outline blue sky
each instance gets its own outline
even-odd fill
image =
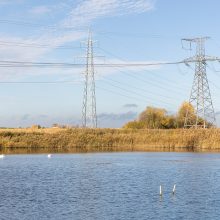
[[[79,46],[86,40],[88,27],[92,29],[94,40],[98,40],[95,46],[95,55],[104,57],[96,58],[96,62],[117,63],[124,61],[128,63],[166,61],[179,61],[193,55],[194,51],[182,50],[181,38],[203,36],[208,36],[212,38],[206,44],[206,54],[214,56],[220,56],[220,47],[219,14],[220,2],[216,0],[184,0],[180,1],[166,0],[70,0],[63,1],[53,0],[36,1],[28,0],[0,0],[0,60],[30,61],[37,62],[83,62],[82,56],[85,56],[85,48]],[[49,126],[54,123],[69,124],[81,124],[81,116],[83,89],[83,68],[70,69],[64,68],[0,68],[0,82],[10,81],[71,81],[71,83],[49,84],[0,84],[0,126],[29,126],[33,124],[40,124],[44,126]],[[136,67],[119,69],[115,68],[97,68],[96,72],[98,125],[102,127],[120,127],[125,122],[133,119],[149,105],[166,108],[170,113],[175,113],[182,102],[188,100],[193,78],[193,70],[183,65],[174,65],[145,68]],[[220,110],[220,102],[218,98],[220,94],[219,77],[220,63],[210,63],[207,72],[215,110],[218,114]],[[41,47],[36,45],[45,45]]]

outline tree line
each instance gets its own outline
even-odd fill
[[[168,129],[183,128],[184,126],[186,115],[191,124],[195,124],[196,120],[198,120],[198,125],[203,124],[204,120],[201,118],[197,118],[194,107],[189,103],[184,101],[178,110],[177,114],[169,114],[167,110],[163,108],[158,108],[150,106],[149,106],[141,113],[140,114],[136,120],[128,122],[128,123],[123,126],[123,128],[130,129]],[[207,122],[208,126],[212,128],[212,124],[211,124]]]

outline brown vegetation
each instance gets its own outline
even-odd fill
[[[205,151],[220,150],[220,129],[140,129],[137,130],[133,129],[63,129],[59,128],[39,129],[29,128],[31,129],[0,129],[0,148],[3,153],[11,153],[21,152],[25,153],[32,152],[95,152],[118,151]]]

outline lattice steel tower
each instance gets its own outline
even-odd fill
[[[193,116],[189,114],[189,111],[186,112],[184,127],[205,128],[210,127],[210,125],[216,125],[216,120],[210,91],[206,71],[206,61],[212,59],[210,56],[206,56],[205,53],[205,41],[209,38],[207,37],[203,37],[199,38],[187,39],[182,39],[189,42],[191,48],[191,44],[194,43],[196,44],[196,55],[185,60],[186,63],[193,62],[195,62],[195,72],[194,79],[191,91],[189,102],[194,108],[195,112],[194,118],[192,118]]]
[[[89,36],[86,44],[87,44],[86,64],[85,76],[84,93],[83,98],[82,117],[82,127],[86,128],[97,128],[97,124],[96,105],[95,82],[94,62],[93,51],[93,43],[92,34],[89,30]]]

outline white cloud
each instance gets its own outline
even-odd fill
[[[39,5],[34,7],[29,10],[29,14],[30,13],[34,15],[42,15],[50,13],[51,16],[53,14],[55,16],[57,15],[55,14],[62,12],[72,10],[72,6],[71,8],[70,5],[66,2],[60,2],[56,4],[44,5]]]
[[[0,37],[0,49],[1,51],[0,56],[0,60],[13,61],[13,60],[20,61],[34,62],[41,59],[48,53],[55,48],[60,46],[68,42],[77,41],[85,37],[85,32],[69,32],[64,35],[56,36],[52,36],[50,37],[46,35],[39,38],[33,38],[25,39],[13,37]],[[47,73],[46,75],[54,75],[57,73],[63,73],[63,75],[67,75],[64,73],[70,73],[71,69],[61,69],[63,68],[53,69],[45,68],[45,69],[33,68],[21,68],[23,67],[16,68],[0,67],[0,79],[3,80],[14,78],[14,76],[21,76],[25,77],[27,75],[39,75]],[[30,47],[24,45],[48,45],[45,47]],[[7,44],[7,42],[13,42],[16,44]],[[76,72],[79,71],[79,69],[76,69]],[[15,46],[19,44],[21,46]]]
[[[151,0],[101,0],[83,0],[73,9],[72,9],[68,16],[56,24],[57,29],[44,29],[42,36],[32,36],[24,38],[4,36],[0,37],[0,47],[1,51],[0,56],[0,60],[33,61],[31,62],[42,60],[50,52],[57,47],[69,42],[78,41],[86,37],[87,33],[71,30],[61,30],[62,26],[76,28],[83,25],[88,25],[96,19],[107,16],[123,15],[133,13],[142,13],[152,9],[153,8],[153,4]],[[42,70],[22,68],[15,69],[11,68],[1,68],[0,76],[2,80],[10,78],[14,75],[21,75],[25,76],[27,74],[40,74]],[[43,45],[47,44],[50,45],[44,48],[10,46],[6,44],[1,44],[1,42],[14,42],[20,44],[39,44]],[[39,6],[32,9],[34,13],[45,13],[50,10],[49,6]],[[71,71],[66,69],[53,70],[42,71],[51,74],[61,72],[67,75]],[[118,71],[107,68],[103,69],[98,68],[98,71],[103,74],[113,73]],[[63,10],[63,7],[67,8],[67,4],[63,5],[59,3],[58,5],[53,5],[52,7],[57,10]],[[122,61],[117,60],[107,60],[113,63]],[[129,70],[136,70],[136,67],[130,67]],[[1,3],[10,1],[5,0],[0,0]],[[81,72],[81,69],[76,69],[75,72]],[[16,2],[20,2],[24,0],[16,0]]]
[[[71,11],[68,17],[61,24],[67,27],[71,27],[84,24],[86,25],[96,19],[102,17],[110,17],[118,15],[122,15],[138,13],[142,13],[150,10],[153,9],[154,5],[152,1],[148,0],[119,0],[121,1],[115,0],[88,0],[84,1]]]

